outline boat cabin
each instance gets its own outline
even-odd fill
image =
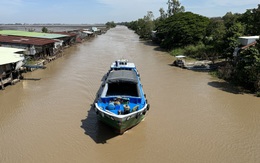
[[[131,70],[112,70],[109,74],[106,80],[106,81],[101,97],[118,96],[128,96],[139,97],[140,95],[138,91],[138,77],[135,71]]]
[[[129,106],[129,112],[131,112],[136,109],[136,110],[139,108],[135,107],[142,102],[142,99],[139,90],[139,83],[137,73],[133,70],[129,70],[121,69],[119,70],[112,70],[109,74],[105,82],[105,83],[101,96],[101,100],[104,105],[103,107],[107,110],[109,110],[115,114],[127,113],[125,111]],[[112,105],[113,102],[113,107]]]
[[[128,60],[124,59],[120,59],[122,60],[116,60],[113,64],[112,62],[111,69],[112,70],[118,70],[123,69],[128,70],[135,69],[135,67],[134,63],[129,63]]]

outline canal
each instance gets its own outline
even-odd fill
[[[161,51],[157,46],[141,41],[135,33],[122,26],[118,26],[104,34],[88,41],[65,50],[62,57],[48,64],[46,69],[23,74],[26,79],[13,86],[9,86],[4,90],[0,90],[0,162],[6,163],[21,162],[56,162],[70,163],[75,162],[95,162],[99,163],[108,162],[186,162],[228,162],[243,162],[251,163],[260,161],[260,100],[252,95],[243,93],[223,81],[216,79],[205,73],[191,71],[170,66],[174,58]],[[113,60],[124,58],[135,63],[141,75],[141,81],[151,107],[146,119],[123,135],[116,135],[105,125],[98,121],[92,106],[101,83],[102,76],[106,73]]]

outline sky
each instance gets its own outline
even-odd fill
[[[166,12],[167,8],[167,4],[168,0],[0,0],[0,24],[15,23],[26,23],[30,24],[39,23],[81,24],[100,24],[113,21],[116,22],[128,22],[137,20],[144,17],[148,11],[152,11],[155,18],[160,17],[159,9],[163,8]],[[238,13],[243,13],[248,9],[257,8],[260,3],[260,0],[178,0],[185,7],[185,11],[188,11],[208,17],[213,17],[224,16],[227,12]]]

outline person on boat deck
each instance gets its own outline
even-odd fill
[[[124,114],[126,114],[130,113],[130,109],[129,105],[125,104],[127,105],[124,105]]]
[[[114,99],[109,101],[112,103],[114,103],[114,105],[120,105],[120,99],[118,98],[114,98]]]
[[[120,105],[120,101],[119,100],[115,100],[114,103],[116,105]]]

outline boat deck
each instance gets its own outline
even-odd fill
[[[124,106],[124,104],[119,104],[121,105],[115,105],[115,108],[111,110],[105,109],[105,110],[113,113],[117,115],[122,115],[130,113],[138,110],[139,109],[139,105],[135,104],[131,104],[127,105],[129,106],[129,111],[126,112]],[[135,107],[136,109],[136,110],[134,109]]]
[[[102,103],[99,103],[100,107],[105,111],[108,111],[113,113],[117,115],[127,114],[139,110],[137,109],[143,108],[139,105],[141,105],[141,98],[132,97],[128,98],[124,97],[108,97],[106,98],[102,98]]]

